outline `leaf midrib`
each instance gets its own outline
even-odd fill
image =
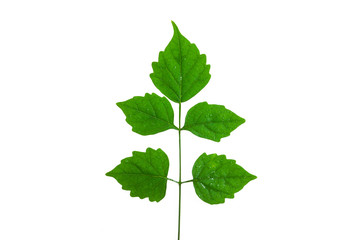
[[[181,103],[182,101],[182,88],[183,82],[182,65],[182,58],[181,41],[180,42],[181,35],[179,29],[177,29],[177,35],[179,36],[177,36],[179,44],[179,48],[180,60],[179,64],[180,76],[180,94],[179,99]]]
[[[123,105],[123,107],[124,107],[140,112],[151,117],[155,119],[157,119],[166,123],[170,125],[172,128],[177,129],[175,125],[172,123],[168,121],[163,119],[150,114],[141,110],[137,108],[132,107]]]
[[[167,180],[168,180],[168,178],[164,176],[153,175],[149,174],[139,173],[118,173],[121,175],[141,175],[151,177],[157,178],[161,178]]]
[[[188,125],[186,125],[186,122],[183,128],[181,129],[187,130],[185,129],[190,128],[194,126],[201,125],[209,124],[214,123],[221,123],[236,122],[241,122],[241,120],[227,120],[223,121],[215,121],[203,122],[195,123]]]
[[[229,179],[240,178],[242,177],[233,176],[231,177],[206,177],[198,178],[194,178],[193,181],[198,181],[200,182],[201,180],[212,179]]]

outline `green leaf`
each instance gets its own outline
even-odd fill
[[[105,175],[115,178],[122,186],[123,190],[130,190],[130,197],[139,197],[142,199],[148,197],[150,201],[156,201],[158,202],[164,198],[166,191],[167,181],[167,177],[169,166],[169,161],[167,155],[160,149],[155,150],[151,148],[147,148],[146,152],[140,152],[134,151],[133,156],[123,159],[119,165]]]
[[[126,116],[126,120],[132,127],[133,131],[142,135],[149,135],[154,134],[170,129],[177,129],[177,127],[173,124],[174,120],[174,113],[172,107],[170,103],[165,97],[161,97],[155,94],[156,93],[150,94],[146,93],[144,97],[137,96],[133,98],[123,102],[118,102],[117,105],[124,113]]]
[[[228,160],[225,155],[212,154],[208,155],[204,153],[196,160],[192,170],[193,178],[193,184],[197,195],[205,202],[211,204],[225,203],[225,198],[234,198],[234,193],[239,191],[249,182],[257,178],[257,177],[249,173],[240,166],[236,164],[235,160]]]
[[[203,89],[209,81],[211,76],[209,73],[210,65],[206,65],[206,56],[200,53],[195,44],[191,44],[180,32],[174,21],[172,23],[174,30],[174,34],[171,40],[165,50],[160,52],[158,62],[152,62],[153,73],[150,76],[155,86],[166,96],[171,100],[178,103],[180,102],[184,102],[190,99]]]
[[[223,106],[219,105],[208,104],[207,102],[203,102],[197,104],[190,109],[187,113],[183,130],[187,130],[200,137],[212,140],[218,142],[222,139],[221,138],[229,136],[232,131],[245,122],[245,120]]]

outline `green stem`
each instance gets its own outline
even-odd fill
[[[190,180],[189,180],[181,182],[181,184],[192,182],[195,180],[192,179]]]
[[[168,180],[176,183],[180,183],[179,182],[170,178],[166,178]]]
[[[179,148],[179,182],[178,180],[179,188],[179,199],[178,216],[178,240],[180,240],[180,232],[181,208],[181,101],[179,104],[179,125],[178,130]]]

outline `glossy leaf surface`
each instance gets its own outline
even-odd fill
[[[200,137],[212,140],[218,142],[222,139],[221,138],[229,136],[232,131],[245,122],[245,120],[223,106],[221,105],[208,104],[207,102],[203,102],[197,104],[191,108],[188,112],[186,116],[184,127],[181,129],[187,130]]]
[[[256,176],[249,173],[240,166],[236,164],[235,160],[226,159],[225,155],[212,154],[208,155],[204,153],[198,158],[194,164],[192,172],[193,176],[193,184],[197,195],[205,202],[212,204],[224,203],[226,198],[234,198],[234,193],[239,191],[250,181],[256,179]]]
[[[178,129],[173,125],[174,119],[174,113],[172,107],[170,103],[165,97],[161,97],[155,94],[156,93],[150,94],[146,93],[144,97],[137,96],[133,98],[126,101],[117,103],[117,106],[123,111],[126,116],[126,120],[132,127],[133,131],[142,135],[149,135],[154,134],[170,129]]]
[[[209,74],[210,66],[206,64],[206,56],[200,53],[196,45],[191,43],[182,35],[174,22],[172,22],[174,30],[174,34],[171,40],[165,50],[160,52],[158,62],[152,62],[153,73],[150,76],[155,86],[166,96],[171,100],[178,103],[180,102],[184,102],[190,99],[194,96],[206,86],[210,79],[211,75]]]
[[[115,178],[121,185],[124,190],[130,190],[130,196],[134,197],[138,197],[142,199],[148,197],[150,201],[156,201],[158,202],[164,198],[166,191],[167,181],[167,177],[169,166],[169,161],[167,155],[160,149],[155,150],[151,148],[147,148],[146,152],[140,152],[134,151],[133,156],[123,159],[119,165],[105,175]]]

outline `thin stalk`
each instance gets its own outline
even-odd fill
[[[192,182],[195,180],[192,179],[190,180],[189,180],[181,182],[181,184]]]
[[[179,199],[178,216],[178,240],[180,240],[180,235],[181,211],[181,101],[179,104],[179,124],[178,131],[179,149],[179,182],[178,180],[179,188]]]
[[[166,178],[168,180],[176,183],[180,183],[179,182],[170,178]]]

